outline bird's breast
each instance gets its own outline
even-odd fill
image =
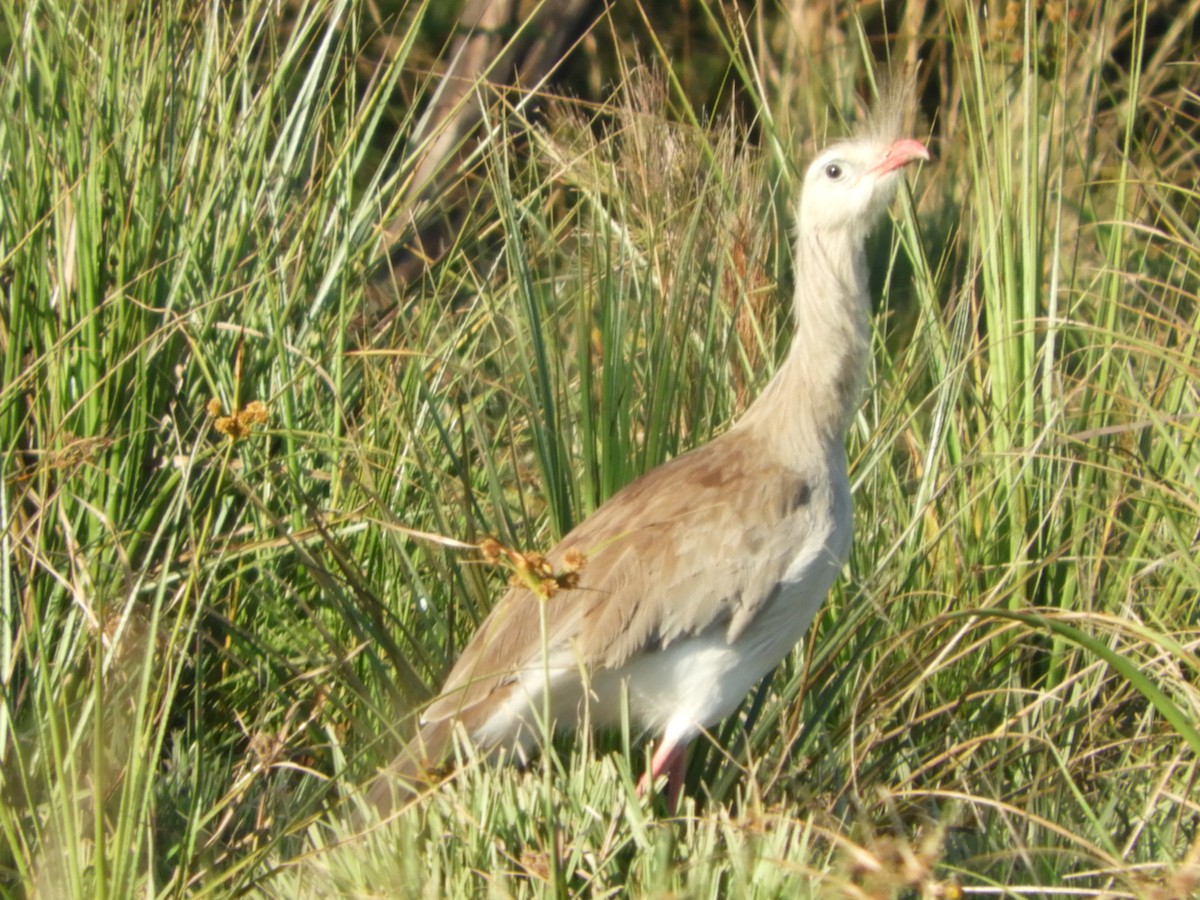
[[[775,665],[804,635],[849,555],[853,533],[853,518],[850,488],[843,460],[839,465],[831,465],[829,475],[813,492],[808,509],[797,510],[790,522],[785,521],[783,529],[791,528],[794,532],[778,584],[762,610],[747,627],[740,639],[753,649],[753,655],[763,658],[773,658],[768,667]]]

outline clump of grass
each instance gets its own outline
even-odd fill
[[[5,8],[0,240],[4,285],[0,403],[0,683],[0,885],[44,896],[136,896],[247,880],[247,867],[310,815],[330,758],[310,742],[327,727],[331,693],[319,665],[336,665],[344,647],[288,638],[284,613],[295,616],[315,596],[292,583],[292,570],[317,532],[305,504],[324,504],[348,401],[338,344],[378,249],[372,229],[405,170],[395,154],[379,173],[364,169],[365,139],[381,115],[404,61],[400,54],[368,84],[350,64],[362,52],[364,13],[355,3],[323,2],[280,14],[271,4],[250,3],[231,11],[175,3],[80,9],[61,4]],[[285,585],[280,604],[261,601],[273,585]],[[292,562],[270,563],[283,546],[297,553]]]
[[[467,178],[481,187],[444,252],[406,286],[378,275],[378,227],[437,212],[438,198],[408,196],[422,77],[411,66],[426,7],[407,8],[381,67],[372,5],[325,0],[302,7],[71,9],[49,2],[38,18],[5,8],[0,231],[0,476],[0,881],[4,891],[67,896],[214,893],[639,894],[901,896],[1063,888],[1110,896],[1181,896],[1196,886],[1197,553],[1198,256],[1193,93],[1182,73],[1197,48],[1166,4],[1031,5],[986,15],[909,4],[886,46],[874,9],[836,10],[818,35],[784,9],[747,22],[702,2],[699,23],[728,59],[728,118],[700,115],[664,51],[648,69],[617,70],[613,97],[598,107],[563,102],[532,123],[523,104],[495,110]],[[885,49],[930,60],[920,76],[937,160],[873,248],[880,300],[872,384],[852,440],[858,523],[853,563],[803,646],[693,758],[684,812],[670,819],[633,791],[641,761],[630,734],[562,741],[528,772],[493,768],[464,755],[454,777],[387,821],[364,826],[335,809],[412,733],[412,717],[504,587],[472,550],[491,534],[538,578],[536,553],[638,473],[724,429],[764,382],[787,337],[790,207],[804,158],[852,113],[866,58]]]

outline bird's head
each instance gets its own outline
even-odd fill
[[[893,198],[900,179],[900,171],[911,162],[931,160],[925,144],[904,135],[906,114],[912,108],[911,83],[898,81],[884,90],[874,109],[851,137],[833,144],[818,155],[805,174],[800,200],[799,225],[802,230],[813,229],[826,234],[840,230],[853,240],[861,240],[877,224]]]

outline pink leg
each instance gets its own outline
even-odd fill
[[[668,780],[668,809],[672,814],[676,812],[686,772],[686,756],[687,744],[670,744],[664,741],[660,744],[652,758],[650,771],[644,773],[637,787],[638,795],[643,795],[653,788],[654,783],[661,774],[666,773]]]

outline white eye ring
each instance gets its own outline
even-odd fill
[[[824,168],[824,173],[831,181],[838,181],[843,177],[844,173],[842,166],[837,163],[830,163]]]

